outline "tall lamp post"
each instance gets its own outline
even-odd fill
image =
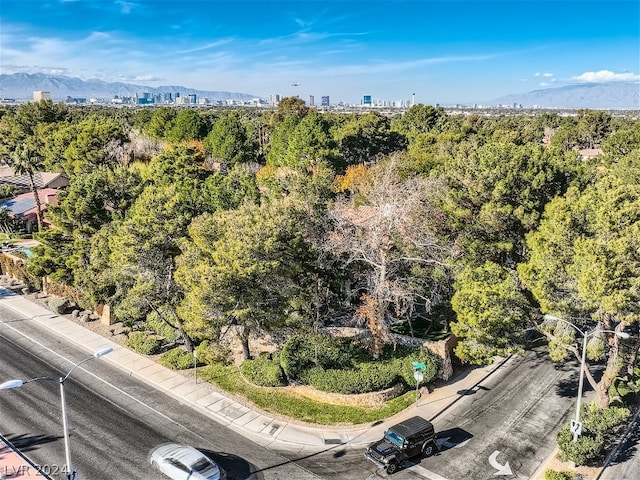
[[[91,356],[75,364],[64,377],[57,379],[50,377],[37,377],[25,381],[17,379],[8,381],[0,384],[0,390],[12,389],[21,387],[26,384],[37,381],[51,381],[59,383],[60,389],[62,416],[67,474],[68,480],[77,480],[77,472],[72,468],[70,450],[69,431],[67,417],[64,384],[74,370],[78,367],[86,362],[95,358],[99,358],[111,352],[113,348],[106,348],[97,351]]]
[[[559,321],[569,325],[582,335],[583,341],[581,356],[581,361],[577,400],[575,418],[572,422],[571,429],[573,433],[573,441],[576,442],[581,432],[580,414],[582,394],[584,378],[584,372],[586,360],[587,341],[589,337],[598,333],[612,333],[618,337],[624,339],[626,339],[630,337],[629,333],[610,330],[595,329],[590,332],[585,332],[574,324],[561,318],[546,314],[544,318],[548,320]]]

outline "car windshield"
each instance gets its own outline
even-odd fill
[[[385,438],[392,442],[394,444],[399,447],[402,447],[404,443],[404,439],[402,437],[395,433],[391,431],[387,431],[386,433],[385,431]]]
[[[203,458],[202,458],[192,465],[192,469],[198,473],[202,473],[210,469],[214,468],[214,466],[207,459]]]

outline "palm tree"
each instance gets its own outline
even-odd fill
[[[10,165],[13,169],[15,174],[21,175],[24,174],[28,175],[31,189],[33,193],[37,209],[37,219],[38,231],[41,231],[42,223],[42,214],[41,205],[36,184],[34,180],[34,173],[38,171],[41,167],[43,159],[39,153],[25,142],[21,142],[10,155]]]

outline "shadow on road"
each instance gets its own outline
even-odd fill
[[[60,436],[44,435],[11,434],[8,434],[3,436],[18,450],[22,452],[26,452],[35,450],[41,445],[53,442],[64,438]]]
[[[443,453],[447,451],[461,446],[473,438],[472,434],[461,428],[456,427],[450,429],[444,430],[437,433],[436,438],[436,442],[439,454]]]
[[[626,440],[624,444],[616,455],[608,465],[611,466],[624,463],[632,459],[636,455],[639,450],[640,446],[640,428],[635,428]]]
[[[262,480],[264,476],[257,467],[238,456],[222,452],[216,452],[205,449],[197,449],[216,462],[228,475],[228,480]]]

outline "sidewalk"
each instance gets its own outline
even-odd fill
[[[456,378],[418,399],[416,405],[405,410],[390,418],[371,424],[344,427],[334,426],[311,426],[277,418],[261,411],[254,410],[216,391],[207,382],[196,383],[193,378],[167,368],[108,339],[11,291],[0,288],[0,304],[31,320],[73,343],[86,348],[89,354],[103,348],[111,347],[114,351],[102,359],[159,390],[176,398],[264,447],[279,448],[307,453],[317,452],[337,445],[348,444],[358,449],[380,438],[384,430],[389,426],[411,416],[418,415],[433,420],[464,395],[458,392],[470,390],[501,366],[503,362],[497,362],[490,366],[465,371]]]
[[[18,479],[27,480],[52,480],[49,476],[45,475],[41,470],[26,457],[16,449],[0,434],[0,480]]]

